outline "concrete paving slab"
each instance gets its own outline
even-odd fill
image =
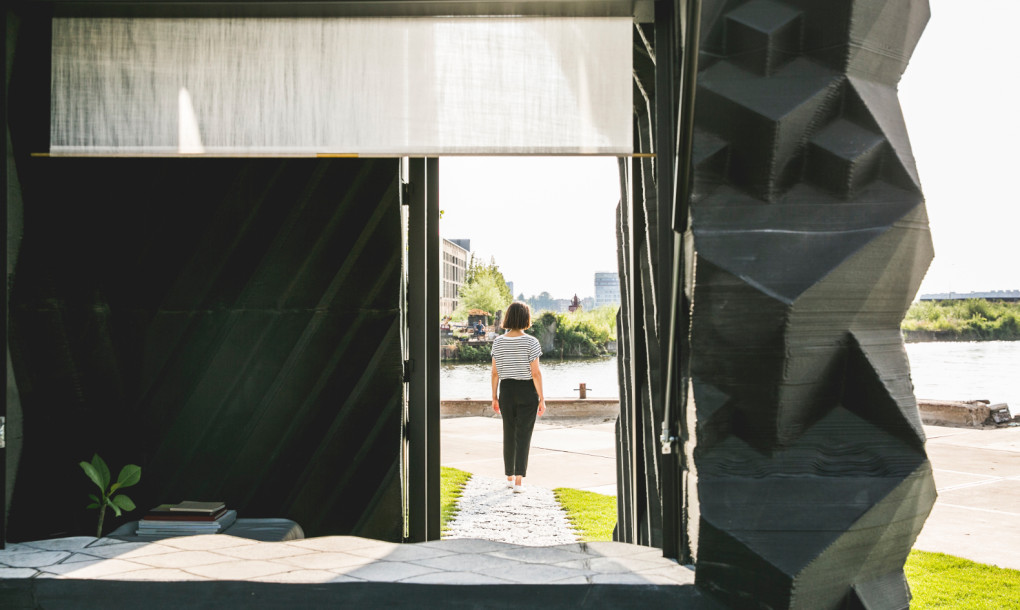
[[[505,569],[518,563],[511,560],[497,557],[488,554],[466,553],[458,553],[448,556],[417,561],[417,564],[448,572],[479,572],[486,569],[497,568]]]
[[[197,575],[216,580],[256,580],[260,577],[290,571],[290,566],[269,561],[251,560],[235,560],[225,563],[220,563],[208,565],[189,567],[187,571]]]
[[[309,549],[319,551],[350,551],[355,549],[375,546],[380,541],[352,536],[327,536],[288,541],[274,544],[283,544],[300,548]]]
[[[152,568],[128,572],[117,575],[117,580],[134,581],[163,582],[178,582],[201,581],[207,581],[212,579],[178,569]]]
[[[310,549],[269,542],[255,545],[217,549],[215,553],[231,557],[241,559],[268,560],[309,554],[315,552]]]
[[[614,584],[637,585],[662,584],[674,584],[669,581],[663,583],[653,581],[661,581],[666,580],[661,577],[655,576],[646,576],[630,573],[621,572],[619,573],[602,573],[596,574],[590,577],[591,584]]]
[[[571,577],[588,577],[588,571],[549,565],[544,565],[515,563],[511,565],[477,570],[479,574],[505,579],[517,583],[533,583],[544,584]]]
[[[343,547],[342,552],[370,559],[384,559],[400,548],[401,544],[384,541],[373,541],[375,544],[367,545],[358,545],[354,548],[349,544]]]
[[[414,545],[399,545],[383,556],[373,557],[374,553],[367,555],[362,555],[362,549],[356,549],[349,551],[350,554],[371,557],[382,560],[391,561],[412,562],[446,556],[451,554],[451,551],[446,550],[439,548],[428,548],[416,544]]]
[[[557,428],[535,431],[532,438],[532,447],[582,453],[590,453],[606,449],[606,441],[604,433],[577,428]]]
[[[1001,477],[993,475],[974,474],[949,470],[937,469],[933,469],[933,474],[935,479],[937,490],[941,493],[948,490],[982,484],[993,481],[1001,480]]]
[[[549,584],[562,585],[583,585],[590,584],[589,577],[585,576],[572,576],[567,578],[550,582]]]
[[[676,584],[686,585],[690,585],[694,584],[695,574],[694,570],[685,568],[672,567],[664,568],[648,571],[642,571],[640,575],[647,576],[658,576],[668,580]]]
[[[34,568],[20,568],[0,567],[0,578],[5,579],[16,579],[31,578],[36,576],[37,572]]]
[[[970,429],[924,426],[929,443],[937,445],[945,444],[982,449],[1020,453],[1020,427],[1010,427],[990,429]]]
[[[197,551],[218,549],[254,545],[259,541],[222,534],[205,534],[207,535],[187,536],[181,536],[168,538],[158,541],[158,544],[184,550],[192,550]]]
[[[177,552],[181,549],[157,543],[137,542],[122,542],[121,544],[115,545],[108,545],[90,546],[82,550],[80,553],[102,558],[116,558],[129,559],[151,555],[171,553]]]
[[[346,572],[371,562],[371,559],[341,552],[330,552],[325,551],[304,555],[280,558],[276,561],[299,568]]]
[[[29,542],[25,546],[41,550],[64,551],[73,551],[82,549],[94,543],[98,538],[87,536],[72,537]]]
[[[346,574],[350,576],[373,582],[398,582],[410,578],[436,572],[435,568],[411,563],[392,561],[382,561],[364,565]]]
[[[192,551],[182,550],[177,552],[148,555],[137,557],[132,557],[130,561],[144,566],[158,568],[189,568],[233,561],[233,558],[223,555],[206,551]],[[118,561],[118,559],[112,559],[111,561]]]
[[[929,458],[936,470],[942,468],[954,471],[975,474],[984,474],[996,476],[1007,476],[1015,473],[1020,455],[1019,453],[983,449],[965,445],[959,445],[948,443],[941,444],[930,444],[926,447]]]
[[[475,539],[454,539],[450,540],[441,540],[422,543],[418,546],[445,551],[449,553],[489,553],[494,551],[505,550],[516,548],[523,548],[518,545],[494,541]]]
[[[72,555],[65,559],[62,563],[57,565],[77,563],[80,562],[88,562],[95,561],[103,559],[90,554],[82,553],[73,553]]]
[[[34,550],[36,551],[9,553],[0,550],[0,566],[16,568],[38,568],[58,563],[70,556],[71,552],[61,551],[48,551]]]
[[[409,578],[401,581],[405,583],[428,584],[467,585],[498,584],[514,584],[513,582],[505,579],[483,575],[472,572],[436,572]]]
[[[579,550],[573,551],[552,547],[527,547],[495,551],[488,554],[493,556],[520,562],[550,565],[565,561],[584,559],[585,555]]]
[[[19,543],[7,542],[4,550],[0,550],[0,558],[6,554],[12,554],[22,552],[36,552],[40,550],[25,543]]]
[[[146,569],[150,567],[142,564],[116,559],[110,559],[101,561],[95,563],[67,573],[60,576],[61,578],[80,579],[100,579],[112,576],[120,576],[129,572]]]
[[[585,543],[585,552],[590,555],[601,557],[622,557],[655,553],[661,556],[661,551],[652,550],[650,547],[632,544],[622,544],[617,542],[605,541],[595,541]]]
[[[587,545],[590,543],[577,542],[565,544],[555,545],[543,548],[552,549],[563,550],[571,552],[585,554],[587,551]]]
[[[348,581],[354,581],[358,579],[342,576],[332,572],[324,570],[295,570],[278,574],[268,575],[259,579],[260,582],[291,583],[320,583],[333,582],[337,579],[345,579]]]
[[[1001,479],[997,481],[952,490],[939,492],[939,502],[947,504],[998,511],[1005,515],[1020,519],[1020,481],[1005,479]]]
[[[65,575],[99,563],[106,560],[95,558],[91,558],[87,561],[80,561],[59,563],[39,568],[40,571],[52,574]]]
[[[598,487],[608,485],[615,485],[616,475],[616,467],[615,458],[563,452],[533,454],[529,460],[527,483],[540,487],[554,489],[559,487],[580,488]]]
[[[940,500],[935,506],[929,519],[913,547],[922,550],[945,553],[979,562],[1012,569],[1020,570],[1020,527],[1015,527],[1020,521],[1018,517],[971,507],[950,505]]]

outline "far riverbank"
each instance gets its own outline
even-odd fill
[[[914,343],[932,341],[1020,341],[1020,303],[974,299],[960,300],[924,301],[912,304],[900,326],[906,343]]]
[[[1020,413],[1020,341],[986,341],[982,342],[951,342],[911,343],[906,345],[916,394],[919,398],[956,401],[986,399],[994,403],[1007,402],[1015,415]],[[579,395],[575,390],[582,381],[589,385],[589,396],[601,398],[615,398],[619,397],[616,356],[600,358],[565,360],[561,362],[552,358],[542,360],[546,395],[550,398],[570,398]],[[470,398],[485,398],[491,395],[489,363],[444,363],[441,367],[441,399],[448,400]]]

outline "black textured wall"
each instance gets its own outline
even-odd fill
[[[349,534],[401,540],[400,427],[403,398],[400,338],[401,240],[397,160],[115,159],[34,159],[20,166],[25,223],[11,290],[10,350],[23,416],[23,437],[9,517],[9,540],[37,539],[64,533],[88,534],[94,526],[94,511],[84,511],[89,484],[76,463],[98,451],[115,470],[128,461],[142,465],[142,482],[128,492],[141,508],[186,499],[224,500],[243,517],[272,516],[296,519],[308,535]]]
[[[663,547],[661,484],[661,455],[658,449],[658,435],[663,416],[661,341],[666,341],[666,334],[656,321],[657,307],[670,306],[660,300],[662,275],[668,272],[668,260],[664,266],[660,258],[659,211],[656,194],[657,178],[655,160],[647,156],[630,160],[621,160],[621,203],[617,211],[618,264],[621,292],[621,307],[618,317],[618,362],[620,385],[621,413],[617,423],[618,525],[614,534],[614,540]],[[645,153],[654,152],[654,91],[655,83],[654,48],[648,43],[654,39],[652,24],[634,24],[634,55],[635,151]]]
[[[687,502],[701,517],[693,521],[698,584],[738,606],[767,608],[905,607],[910,598],[901,567],[933,504],[935,490],[899,327],[933,254],[920,186],[895,89],[928,17],[927,1],[708,0],[704,4],[694,159],[696,187],[692,202],[694,266],[691,284],[690,381],[697,434],[690,439],[698,477]]]
[[[683,511],[678,517],[680,556],[696,562],[697,585],[735,608],[906,608],[910,596],[901,567],[935,500],[935,490],[899,327],[933,254],[920,184],[895,89],[929,16],[927,1],[835,0],[707,0],[703,1],[689,224],[682,238],[676,375],[681,381],[677,398]],[[623,305],[620,317],[621,411],[618,450],[620,482],[618,540],[664,546],[664,463],[658,436],[664,398],[662,288],[670,261],[663,253],[660,224],[673,202],[663,205],[656,159],[640,158],[622,164],[625,196],[618,220]],[[676,142],[663,140],[656,124],[656,71],[679,69],[651,59],[658,43],[649,27],[635,33],[635,151],[669,154]]]

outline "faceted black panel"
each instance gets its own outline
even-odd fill
[[[697,101],[689,247],[694,260],[685,279],[690,319],[686,419],[692,423],[684,442],[692,461],[685,508],[699,586],[738,608],[906,608],[910,598],[901,567],[934,502],[935,492],[899,327],[933,254],[918,178],[895,88],[928,16],[927,1],[709,0],[704,3],[702,63]]]
[[[34,159],[23,166],[24,230],[11,292],[11,359],[24,415],[21,457],[11,499],[9,540],[20,540],[94,531],[94,512],[84,510],[89,484],[76,464],[98,451],[115,469],[128,462],[142,465],[142,481],[129,494],[141,508],[188,499],[223,500],[243,517],[286,517],[299,522],[308,535],[355,534],[399,541],[402,536],[400,469],[402,395],[400,331],[401,233],[396,160]]]

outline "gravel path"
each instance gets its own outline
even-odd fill
[[[531,487],[525,481],[525,492],[515,493],[505,485],[505,479],[473,475],[464,488],[458,503],[459,512],[450,523],[443,539],[464,538],[481,539],[528,546],[549,546],[576,542],[578,538],[551,490]]]

